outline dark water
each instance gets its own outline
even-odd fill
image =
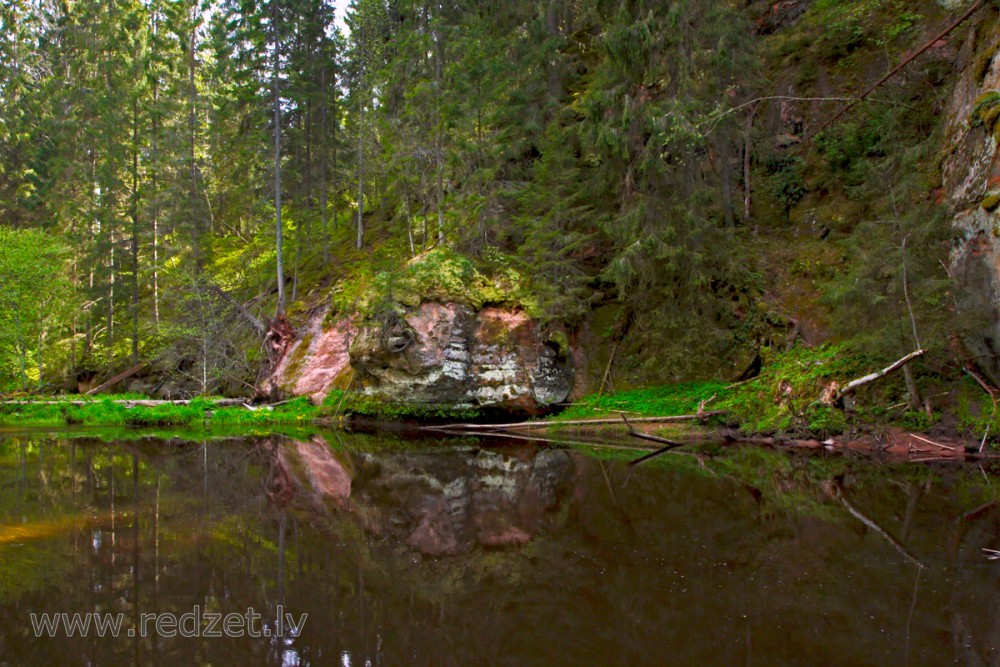
[[[397,437],[335,433],[298,440],[276,436],[199,442],[142,438],[112,440],[37,434],[0,434],[0,665],[879,665],[1000,665],[1000,562],[989,562],[983,548],[1000,549],[999,476],[988,468],[889,467],[862,460],[794,455],[756,449],[721,450],[706,460],[671,455],[637,467],[582,452],[517,445],[483,447],[473,441],[407,441]],[[126,636],[144,614],[255,613],[273,635],[277,606],[306,623],[297,634],[237,638],[158,636],[151,624],[145,636]],[[35,637],[31,612],[122,614],[120,637]]]

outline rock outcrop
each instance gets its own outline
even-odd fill
[[[463,408],[486,407],[531,412],[566,399],[572,387],[573,374],[570,356],[555,343],[541,339],[537,323],[521,310],[487,307],[475,312],[462,304],[423,303],[392,326],[373,322],[362,327],[350,348],[351,365],[357,371],[364,392],[390,402]]]
[[[994,384],[1000,384],[1000,237],[1000,211],[989,203],[1000,191],[1000,160],[994,128],[976,120],[977,102],[990,92],[1000,91],[1000,37],[995,28],[987,26],[983,32],[986,42],[976,47],[973,29],[963,50],[967,64],[957,85],[948,111],[945,144],[947,155],[942,163],[942,183],[947,204],[954,211],[953,226],[960,236],[952,254],[950,271],[956,282],[956,300],[959,316],[967,330],[964,343]]]
[[[343,319],[324,325],[325,313],[318,314],[303,337],[294,344],[263,388],[267,393],[279,388],[291,395],[305,395],[321,401],[337,385],[394,404],[450,410],[481,408],[532,414],[565,400],[574,386],[574,360],[566,345],[544,338],[537,322],[520,309],[489,306],[476,310],[458,303],[425,302],[403,315],[362,321]]]

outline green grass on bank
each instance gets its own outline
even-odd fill
[[[96,426],[153,428],[178,426],[201,429],[227,427],[237,427],[244,430],[259,426],[309,424],[321,416],[319,409],[306,398],[298,398],[270,409],[262,407],[252,410],[240,406],[219,408],[211,398],[196,398],[186,405],[129,406],[116,402],[122,397],[108,396],[93,400],[82,406],[70,403],[14,402],[0,402],[0,424],[22,426]],[[37,401],[52,401],[52,397],[40,397]],[[128,400],[141,397],[127,396]],[[72,401],[81,400],[73,396]]]
[[[823,437],[892,425],[915,430],[926,430],[940,417],[898,409],[907,399],[901,372],[876,381],[857,392],[857,408],[850,413],[820,400],[824,393],[892,362],[838,345],[807,347],[800,345],[779,353],[762,350],[763,368],[759,376],[742,384],[713,381],[667,385],[581,398],[549,421],[554,428],[567,421],[617,416],[620,412],[634,417],[694,414],[703,402],[707,411],[723,411],[714,421],[740,427],[746,434],[782,434]],[[491,418],[481,410],[439,405],[392,404],[360,393],[335,390],[317,407],[304,396],[269,408],[219,407],[209,398],[196,398],[188,404],[130,408],[114,401],[137,396],[101,396],[83,404],[0,402],[0,425],[49,427],[90,426],[155,429],[175,426],[202,431],[226,429],[245,433],[272,430],[277,426],[301,427],[354,415],[389,421],[466,421]],[[968,380],[946,380],[932,375],[919,359],[913,362],[922,393],[950,388],[958,403],[955,409],[958,427],[965,435],[981,434],[989,424],[992,434],[1000,435],[1000,410],[994,413],[991,401]]]
[[[601,395],[595,394],[584,396],[554,418],[555,422],[611,416],[624,412],[629,415],[656,416],[669,416],[691,414],[696,412],[701,402],[706,401],[706,410],[714,410],[720,399],[728,395],[727,384],[715,381],[696,383],[685,383],[661,386]]]
[[[899,409],[908,400],[902,374],[896,373],[865,386],[857,392],[855,409],[849,413],[820,399],[832,389],[883,367],[894,360],[881,358],[840,345],[805,346],[798,345],[782,353],[762,349],[763,369],[757,377],[743,383],[707,382],[676,384],[621,392],[611,395],[589,395],[578,400],[550,421],[555,428],[565,421],[618,416],[622,412],[629,416],[672,416],[696,413],[703,400],[707,411],[721,410],[724,414],[716,420],[738,427],[746,434],[784,434],[798,436],[828,437],[851,431],[876,430],[890,425],[918,431],[927,430],[941,417],[940,411],[929,417],[924,412]],[[959,428],[966,435],[984,432],[987,424],[992,424],[991,431],[1000,435],[1000,408],[994,413],[990,399],[970,380],[956,381],[934,376],[919,359],[913,362],[923,396],[932,391],[939,396],[952,392],[958,399],[956,414]]]

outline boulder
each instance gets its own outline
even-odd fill
[[[447,407],[451,409],[490,408],[535,414],[548,406],[565,400],[572,388],[574,374],[571,354],[554,341],[544,339],[537,323],[521,309],[488,306],[475,311],[463,304],[426,302],[393,321],[375,320],[362,324],[350,347],[350,362],[359,379],[362,392],[391,403]]]

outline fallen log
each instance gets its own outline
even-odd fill
[[[938,443],[917,435],[912,433],[908,434],[913,438],[930,445],[943,449],[953,451],[959,451],[959,448]]]
[[[663,444],[664,446],[650,453],[630,462],[629,465],[634,466],[664,454],[685,444],[661,437],[647,434],[636,431],[623,413],[621,417],[625,423],[629,430],[629,435],[636,438],[657,443]]]
[[[851,381],[846,385],[835,392],[833,398],[833,403],[838,404],[847,395],[854,393],[857,389],[869,383],[884,377],[901,368],[914,359],[926,354],[926,349],[919,349],[909,354],[898,360],[889,366],[879,371],[871,373],[862,377]]]
[[[473,431],[487,431],[515,429],[528,429],[547,428],[551,426],[573,426],[618,424],[620,420],[612,418],[598,418],[594,419],[571,420],[558,422],[537,420],[524,422],[483,424],[466,423],[421,427],[426,430],[438,430],[445,429]],[[722,409],[698,414],[672,416],[632,418],[633,423],[667,423],[689,421],[703,421],[710,417],[723,414]]]
[[[106,402],[123,405],[128,408],[137,407],[154,407],[166,405],[187,405],[193,402],[192,400],[172,400],[138,399],[92,400],[32,400],[17,399],[0,401],[0,405],[72,405],[76,406],[95,405]],[[207,402],[218,407],[249,406],[247,399],[233,398],[222,398],[220,399],[208,399]]]
[[[86,392],[85,396],[100,393],[100,392],[137,373],[145,367],[146,363],[142,362],[123,372],[115,376],[103,383]]]

